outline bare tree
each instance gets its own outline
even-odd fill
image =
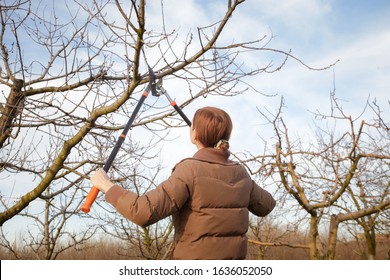
[[[284,201],[295,213],[297,221],[301,219],[300,214],[302,210],[309,216],[310,258],[315,259],[324,258],[335,259],[338,232],[340,224],[349,221],[354,221],[362,227],[372,259],[375,252],[374,230],[377,224],[376,220],[390,208],[389,177],[389,164],[390,154],[388,121],[383,119],[382,112],[375,102],[368,101],[365,110],[369,110],[375,114],[371,121],[362,119],[364,112],[359,116],[355,118],[346,114],[333,92],[331,96],[331,114],[315,113],[319,121],[326,124],[316,126],[316,137],[311,139],[307,142],[300,138],[292,139],[282,115],[284,100],[276,114],[263,111],[262,114],[274,128],[276,141],[275,146],[275,153],[270,152],[246,160],[245,163],[256,162],[261,167],[257,171],[267,175],[280,182],[279,192]],[[327,223],[329,232],[327,241],[320,237],[320,228],[326,228]],[[331,130],[329,122],[336,123],[341,130]]]
[[[8,192],[1,192],[0,226],[20,214],[31,217],[34,213],[28,206],[41,207],[39,223],[43,222],[46,233],[38,243],[46,245],[46,252],[50,252],[48,240],[56,235],[47,231],[51,219],[41,216],[48,209],[47,217],[62,215],[62,224],[78,213],[78,208],[90,186],[84,182],[90,172],[103,164],[116,140],[115,133],[123,128],[123,120],[129,115],[137,99],[137,95],[148,82],[147,64],[153,68],[158,78],[175,78],[179,84],[186,85],[188,89],[182,97],[181,108],[185,107],[199,98],[213,94],[221,96],[233,96],[256,90],[244,79],[251,76],[279,70],[289,57],[312,69],[287,51],[273,49],[268,46],[270,39],[264,36],[245,42],[217,44],[219,37],[243,0],[230,1],[220,19],[197,27],[195,34],[188,31],[180,42],[182,34],[177,30],[168,30],[165,24],[164,6],[161,1],[161,24],[154,26],[152,21],[147,22],[146,0],[122,2],[105,0],[83,2],[69,0],[55,3],[15,0],[0,6],[0,50],[1,54],[0,71],[1,98],[0,135],[0,173],[7,181]],[[141,144],[136,138],[126,143],[114,163],[112,169],[119,182],[132,178],[128,172],[132,167],[156,156],[155,145],[169,133],[166,128],[182,126],[182,122],[171,108],[155,101],[144,106],[135,127],[139,127],[153,135],[150,142]],[[249,52],[272,52],[282,57],[280,64],[275,66],[271,63],[251,68],[242,66],[241,54]],[[13,188],[9,182],[19,182],[23,177],[24,187]],[[43,201],[47,203],[46,208],[41,206]]]
[[[165,219],[147,227],[141,227],[136,225],[130,221],[116,214],[115,209],[107,208],[105,212],[99,216],[99,224],[105,234],[123,242],[124,246],[120,247],[117,253],[118,255],[133,259],[163,259],[169,256],[170,245],[172,244],[172,239],[173,225],[169,218]],[[154,168],[151,176],[140,175],[145,173],[140,170],[140,168],[135,168],[131,173],[131,179],[127,180],[121,184],[126,188],[134,190],[140,195],[156,187],[156,183],[160,168]]]

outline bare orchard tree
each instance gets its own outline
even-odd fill
[[[390,135],[389,122],[381,116],[382,111],[375,101],[366,105],[374,112],[376,117],[371,121],[360,120],[360,124],[350,116],[346,115],[339,103],[335,99],[335,115],[348,123],[350,127],[350,134],[351,140],[348,147],[348,142],[340,141],[347,145],[349,162],[353,162],[352,166],[354,171],[351,175],[350,183],[345,189],[345,195],[340,197],[337,207],[343,210],[336,214],[332,214],[330,221],[328,258],[334,259],[336,252],[338,226],[342,223],[348,221],[354,221],[359,227],[360,231],[357,235],[363,234],[367,250],[367,259],[375,259],[376,255],[376,232],[383,233],[389,233],[388,229],[383,228],[384,213],[390,209],[390,147],[389,143]],[[340,167],[344,163],[341,160]],[[357,123],[358,127],[354,128]]]
[[[269,39],[264,35],[246,42],[217,43],[220,36],[243,0],[230,1],[215,22],[205,22],[203,26],[196,26],[194,34],[186,30],[184,34],[175,29],[167,29],[164,6],[161,1],[161,18],[147,17],[146,1],[84,1],[70,0],[55,2],[19,0],[6,0],[0,7],[0,85],[1,89],[0,144],[1,203],[0,225],[4,231],[4,244],[8,244],[5,226],[18,215],[41,217],[40,221],[50,222],[43,217],[46,208],[50,211],[49,216],[64,213],[63,224],[78,213],[79,206],[90,187],[87,180],[91,171],[103,165],[116,140],[116,134],[132,111],[139,94],[149,81],[146,62],[152,67],[158,78],[176,78],[177,84],[186,85],[188,89],[180,96],[182,108],[201,97],[211,94],[222,96],[232,96],[244,93],[250,86],[244,78],[264,73],[279,70],[288,57],[304,64],[288,52],[269,48]],[[113,172],[120,175],[117,180],[126,182],[132,175],[127,173],[132,167],[158,155],[153,147],[168,134],[166,128],[183,126],[174,109],[154,101],[143,106],[140,112],[142,116],[134,125],[139,133],[149,133],[154,136],[150,142],[142,144],[136,139],[127,140],[112,167]],[[266,51],[281,56],[281,64],[274,66],[271,62],[252,68],[242,66],[241,53]],[[52,231],[49,236],[42,234],[43,240],[56,240]],[[88,215],[80,228],[90,227]],[[50,201],[51,207],[45,208],[45,202]]]
[[[270,152],[245,160],[245,164],[256,162],[259,167],[258,171],[280,183],[279,194],[284,197],[283,203],[288,206],[291,211],[290,216],[299,222],[304,212],[309,218],[308,230],[310,254],[310,259],[334,259],[336,255],[337,236],[340,225],[348,221],[357,223],[361,228],[366,240],[370,259],[375,256],[375,228],[380,227],[380,217],[389,211],[390,205],[389,176],[390,146],[390,138],[389,123],[381,114],[381,110],[375,102],[367,102],[366,110],[374,114],[374,118],[369,121],[362,118],[365,112],[355,118],[346,114],[333,92],[331,98],[331,114],[316,113],[319,122],[316,128],[316,135],[308,140],[297,138],[292,139],[282,115],[284,100],[276,114],[263,111],[262,114],[274,128],[275,134],[275,153]],[[329,231],[328,237],[320,238],[320,233],[326,227]],[[332,131],[330,127],[338,127]]]
[[[0,228],[1,234],[0,241],[0,246],[4,247],[10,255],[9,257],[15,259],[38,259],[53,260],[57,258],[66,251],[85,249],[89,246],[88,242],[95,233],[98,227],[91,227],[80,231],[78,227],[69,228],[70,224],[68,222],[71,217],[75,215],[73,205],[76,192],[71,192],[71,196],[64,195],[58,196],[51,192],[49,186],[44,193],[38,197],[43,200],[44,205],[42,215],[36,215],[27,209],[23,210],[20,214],[20,216],[32,221],[25,226],[25,235],[17,242],[9,243],[2,227]]]
[[[118,248],[116,254],[119,256],[124,256],[131,259],[164,259],[170,257],[170,251],[172,240],[173,225],[169,217],[148,227],[141,227],[134,224],[120,215],[116,215],[113,208],[107,206],[106,211],[99,216],[99,223],[105,235],[113,237],[113,240],[121,241],[122,246]],[[121,184],[126,188],[132,189],[140,195],[156,187],[157,178],[160,171],[158,166],[152,170],[150,176],[140,175],[147,173],[138,167],[133,169],[131,173],[132,178]]]

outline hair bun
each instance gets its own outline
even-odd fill
[[[229,144],[228,140],[222,139],[214,146],[214,148],[219,149],[221,149],[225,151],[229,149]]]

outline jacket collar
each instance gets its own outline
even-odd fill
[[[238,163],[229,160],[230,152],[228,151],[224,151],[220,149],[212,148],[202,148],[197,151],[193,157],[193,159],[212,163],[215,163],[227,165],[234,165]]]

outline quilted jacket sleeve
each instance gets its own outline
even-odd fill
[[[253,181],[252,180],[253,185],[251,194],[250,195],[250,201],[249,205],[248,210],[257,216],[264,217],[268,215],[274,208],[276,204],[276,202],[270,193],[265,190],[259,186]]]
[[[110,188],[106,195],[106,201],[113,205],[124,217],[141,226],[147,226],[156,222],[176,212],[185,204],[189,197],[188,185],[192,179],[190,168],[184,164],[179,164],[175,168],[170,177],[156,188],[142,195],[138,195],[132,191],[126,190],[121,187],[116,185]]]

